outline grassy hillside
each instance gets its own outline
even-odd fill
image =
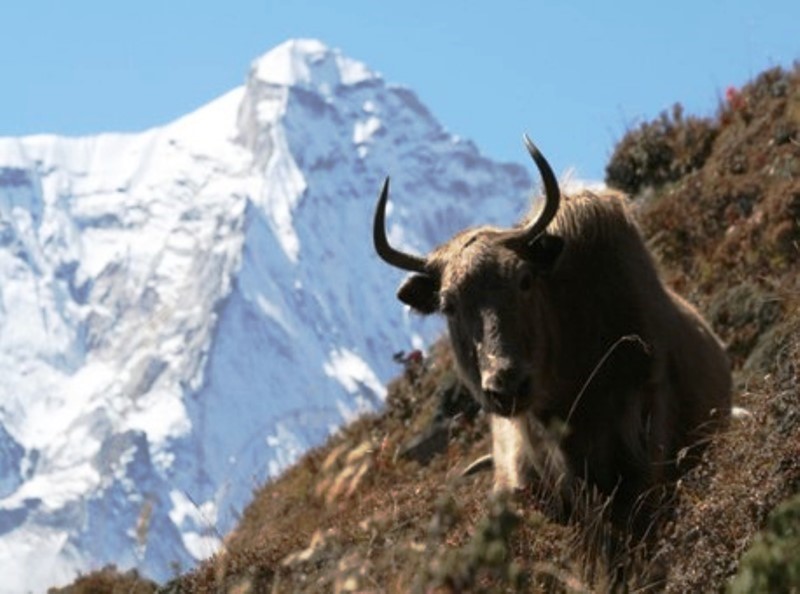
[[[646,559],[633,550],[625,580],[643,592],[654,576],[665,575],[667,592],[701,592],[729,589],[736,592],[800,591],[800,500],[795,496],[770,516],[771,510],[800,491],[800,66],[790,71],[770,70],[740,90],[730,89],[715,118],[684,117],[679,107],[629,132],[619,143],[607,169],[607,182],[634,195],[632,205],[667,282],[701,309],[728,345],[736,367],[736,403],[751,410],[753,418],[736,423],[709,447],[701,464],[678,484],[674,515],[661,529],[655,550]],[[435,347],[423,367],[410,369],[391,384],[385,412],[360,420],[305,456],[282,476],[256,492],[237,529],[226,538],[225,550],[192,571],[161,587],[162,592],[575,592],[604,591],[609,584],[601,552],[609,534],[596,508],[566,524],[553,523],[531,494],[512,501],[490,499],[491,472],[461,477],[465,465],[490,450],[485,418],[460,397],[446,340]],[[136,575],[117,576],[109,570],[79,580],[63,592],[128,592]],[[138,579],[140,592],[155,591],[156,585]]]

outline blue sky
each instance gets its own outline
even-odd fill
[[[520,135],[527,130],[559,171],[573,165],[581,177],[599,179],[615,142],[629,128],[680,101],[691,114],[712,115],[726,87],[742,84],[769,66],[789,66],[800,57],[800,3],[795,0],[710,0],[650,2],[646,0],[614,2],[496,0],[492,1],[244,0],[211,1],[167,0],[19,0],[3,4],[0,44],[0,136],[47,132],[70,135],[139,130],[168,122],[242,83],[252,59],[291,37],[315,37],[380,71],[388,81],[412,87],[448,129],[474,140],[485,154],[501,160],[525,161]]]

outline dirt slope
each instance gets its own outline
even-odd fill
[[[647,561],[631,562],[626,579],[631,587],[645,589],[654,574],[665,574],[669,593],[725,590],[772,508],[800,490],[800,66],[789,71],[772,69],[741,89],[729,89],[716,117],[705,119],[683,116],[680,107],[628,133],[619,143],[607,169],[607,182],[634,195],[632,206],[668,283],[698,306],[729,345],[736,368],[736,403],[751,410],[752,418],[737,423],[711,445],[702,464],[678,484],[675,518],[662,529],[655,554]],[[160,588],[165,592],[548,592],[604,591],[609,587],[601,552],[607,533],[602,523],[584,520],[566,525],[550,522],[533,500],[499,501],[489,499],[491,473],[462,478],[461,471],[468,463],[489,450],[485,419],[459,399],[453,381],[451,353],[443,341],[419,368],[413,365],[391,385],[385,413],[358,421],[257,492],[236,530],[226,538],[226,550],[197,569]],[[758,553],[749,555],[735,591],[789,590],[800,555],[772,554],[760,536]],[[800,512],[786,514],[790,534],[800,535]],[[78,581],[64,592],[112,592],[114,586],[86,590]],[[772,570],[779,581],[759,582],[753,575]]]

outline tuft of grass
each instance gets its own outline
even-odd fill
[[[102,569],[83,576],[79,576],[73,583],[63,588],[50,588],[47,594],[152,594],[157,591],[157,585],[153,582],[143,578],[134,570],[119,572],[115,566],[111,565]]]
[[[512,557],[511,536],[521,520],[520,515],[512,509],[508,496],[498,496],[491,500],[487,515],[478,522],[473,533],[467,542],[459,547],[428,547],[437,551],[416,585],[416,592],[426,592],[432,588],[436,591],[455,592],[473,591],[477,593],[492,592],[504,587],[513,591],[521,591],[527,577]],[[458,519],[454,500],[446,496],[437,503],[436,512],[431,522],[430,539],[441,543],[445,536],[456,524]]]

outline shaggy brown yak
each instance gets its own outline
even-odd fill
[[[548,163],[526,136],[527,147],[542,176],[546,196],[542,210],[519,226],[508,230],[486,226],[462,231],[424,258],[400,252],[389,245],[384,228],[389,181],[384,182],[373,222],[376,252],[389,264],[414,273],[399,287],[398,298],[421,314],[445,314],[460,376],[491,417],[496,490],[519,489],[534,479],[567,507],[581,484],[613,497],[612,516],[618,526],[634,520],[642,531],[652,510],[651,493],[675,480],[709,435],[729,419],[731,408],[731,378],[729,362],[722,345],[695,309],[661,282],[652,259],[622,197],[609,192],[597,195],[587,191],[561,200],[559,186]]]

